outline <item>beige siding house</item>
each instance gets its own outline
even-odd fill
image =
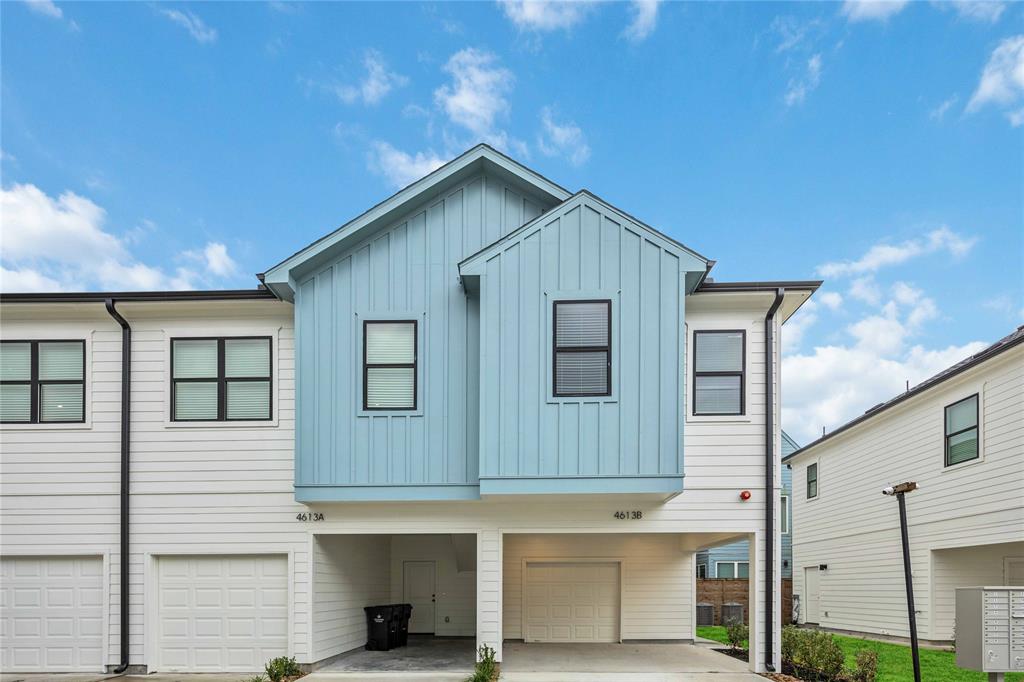
[[[785,458],[793,468],[794,527],[793,531],[794,595],[799,605],[799,622],[836,630],[909,638],[897,504],[880,492],[888,485],[915,480],[921,489],[907,495],[909,533],[919,636],[926,641],[949,643],[954,637],[954,589],[966,586],[1024,584],[1024,407],[1024,326],[1002,340]]]

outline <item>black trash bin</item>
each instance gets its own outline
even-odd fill
[[[398,635],[398,646],[406,646],[408,642],[409,625],[412,609],[412,605],[407,603],[394,605],[400,617],[400,621],[397,633]]]
[[[387,651],[397,645],[397,628],[395,619],[396,611],[393,605],[377,605],[364,607],[367,625],[367,642],[365,646],[365,650]]]

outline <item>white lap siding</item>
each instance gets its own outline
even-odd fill
[[[142,665],[147,636],[145,581],[155,584],[155,556],[188,554],[288,554],[293,573],[288,581],[304,583],[308,567],[306,528],[294,516],[305,508],[295,503],[292,492],[294,403],[292,309],[282,302],[123,303],[117,307],[133,327],[131,488],[130,663]],[[103,662],[115,666],[120,660],[119,492],[120,488],[120,386],[121,330],[98,304],[4,305],[2,339],[86,339],[86,425],[0,426],[0,550],[4,555],[107,554],[109,573],[103,580],[109,592],[107,622],[109,645]],[[173,425],[169,422],[169,344],[174,336],[266,335],[274,337],[274,421],[267,426]],[[291,648],[301,659],[307,656],[306,590],[293,590]]]
[[[879,493],[885,486],[907,480],[917,481],[921,489],[906,496],[919,633],[925,639],[941,641],[951,639],[949,591],[942,583],[949,578],[943,557],[932,552],[956,548],[979,548],[975,556],[991,564],[988,569],[971,568],[969,573],[979,576],[1001,571],[1001,563],[988,548],[1001,543],[1019,542],[1024,535],[1024,424],[1024,347],[1018,346],[885,412],[799,456],[793,463],[794,535],[794,595],[803,594],[803,566],[828,564],[821,574],[820,624],[825,627],[909,637],[897,502]],[[944,467],[943,423],[945,406],[978,392],[982,458],[956,467]],[[818,461],[818,498],[806,500],[806,466]]]

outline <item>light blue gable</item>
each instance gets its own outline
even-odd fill
[[[336,240],[332,251],[317,250],[305,261],[293,263],[290,273],[275,276],[294,282],[297,378],[295,490],[298,501],[472,499],[478,497],[479,300],[467,296],[458,278],[458,262],[557,204],[556,197],[489,167],[452,185],[450,177],[431,194],[417,197],[387,224],[370,226]],[[398,318],[418,320],[418,410],[413,412],[362,412],[362,320]]]
[[[683,466],[682,436],[685,392],[681,374],[685,355],[684,312],[688,274],[705,272],[708,261],[584,191],[459,265],[467,288],[480,304],[480,342],[479,441],[481,494],[581,493],[649,493],[667,496],[682,490]],[[552,398],[552,301],[571,299],[611,299],[612,394],[606,397]]]
[[[717,577],[717,566],[718,562],[737,561],[749,561],[748,542],[744,540],[697,552],[696,563],[699,565],[704,564],[707,568],[707,577],[712,578]],[[781,473],[782,481],[782,494],[790,498],[790,532],[781,535],[781,553],[782,569],[781,574],[783,578],[792,578],[792,530],[793,526],[792,511],[792,470],[790,466],[783,464]],[[782,437],[781,457],[785,457],[799,449],[797,445],[787,433],[783,430]]]

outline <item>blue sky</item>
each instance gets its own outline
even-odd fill
[[[545,3],[0,3],[2,226],[0,288],[7,290],[253,287],[258,273],[478,141],[488,141],[571,190],[585,187],[717,261],[716,279],[827,279],[815,301],[786,325],[783,422],[803,442],[1007,333],[1024,320],[1024,5],[996,3]]]

